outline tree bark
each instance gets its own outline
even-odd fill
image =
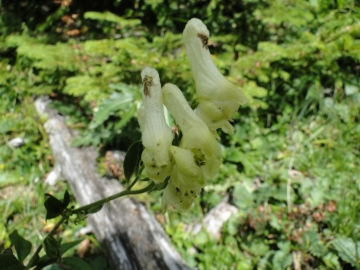
[[[178,253],[172,246],[170,240],[156,220],[147,210],[144,205],[129,197],[115,200],[103,206],[102,210],[88,216],[88,221],[98,239],[106,250],[108,258],[112,269],[132,270],[137,269],[190,269]],[[74,195],[80,205],[85,205],[119,192],[123,189],[118,180],[102,178],[96,174],[96,152],[91,148],[78,148],[70,146],[75,132],[66,126],[64,117],[58,115],[56,111],[48,108],[49,98],[41,97],[34,103],[39,114],[46,114],[48,119],[44,125],[49,137],[49,141],[56,163],[60,168],[62,176],[68,181]]]

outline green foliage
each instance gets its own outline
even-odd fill
[[[55,218],[56,217],[62,214],[65,209],[66,209],[70,202],[70,196],[68,192],[69,191],[65,191],[63,199],[63,201],[61,201],[56,198],[50,194],[45,193],[47,194],[44,195],[48,198],[45,201],[44,205],[47,211],[46,216],[46,220]]]
[[[16,250],[17,255],[20,262],[23,262],[24,260],[29,254],[31,250],[31,246],[32,246],[30,242],[26,240],[18,234],[17,230],[14,230],[9,236],[10,239]]]
[[[38,205],[43,205],[43,197],[39,195],[51,191],[40,182],[53,165],[45,131],[32,106],[34,97],[45,94],[54,98],[53,106],[66,116],[69,124],[78,128],[81,134],[73,145],[92,145],[104,150],[117,148],[127,150],[132,143],[141,138],[135,114],[141,100],[140,70],[147,65],[158,69],[163,84],[169,82],[176,84],[184,91],[189,100],[193,99],[194,87],[180,32],[189,18],[200,17],[210,29],[209,49],[217,66],[230,81],[242,88],[250,101],[234,119],[235,133],[230,136],[222,136],[224,164],[217,178],[212,180],[201,195],[201,200],[190,214],[170,213],[165,227],[175,245],[189,264],[200,269],[289,269],[297,263],[311,269],[332,269],[359,268],[359,231],[360,194],[359,185],[360,83],[359,79],[360,31],[359,25],[360,13],[357,1],[290,0],[286,2],[277,0],[209,1],[164,1],[153,0],[140,3],[136,1],[103,1],[101,9],[88,2],[62,7],[47,3],[49,11],[39,12],[43,5],[28,2],[26,6],[15,10],[10,2],[1,4],[4,16],[0,17],[0,55],[0,189],[11,188],[6,194],[12,194],[14,184],[28,186],[19,194],[35,193],[35,197],[18,196],[0,201],[0,246],[10,246],[9,235],[17,229],[20,235],[28,235],[31,242],[38,241],[37,236],[22,225],[29,223],[30,227],[41,227],[41,220],[31,218],[42,211],[34,202],[34,198],[39,197]],[[232,196],[232,202],[240,211],[225,224],[219,241],[213,240],[203,231],[195,238],[184,232],[186,225],[200,220],[230,189]],[[125,163],[125,176],[129,182],[132,174],[139,172],[139,151],[129,151]],[[160,212],[159,194],[155,193],[146,203],[156,212]],[[7,142],[16,137],[24,138],[24,146],[17,148],[10,147]],[[67,264],[80,269],[78,259],[64,258]],[[64,184],[53,196],[60,198],[66,188]],[[78,30],[77,35],[68,35],[72,30]]]
[[[337,238],[332,241],[333,248],[338,252],[340,257],[345,261],[349,263],[354,267],[358,267],[360,263],[360,241],[357,241],[355,244],[352,238]]]
[[[9,254],[0,254],[0,261],[2,269],[11,270],[21,270],[26,269],[24,265],[11,253]]]

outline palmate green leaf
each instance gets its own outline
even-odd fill
[[[125,177],[127,181],[131,181],[130,180],[134,173],[137,174],[139,170],[140,160],[141,162],[141,156],[143,149],[142,141],[135,141],[129,148],[126,154],[124,161],[124,171]]]
[[[125,111],[129,109],[133,103],[134,99],[132,95],[127,93],[119,93],[115,92],[111,94],[109,98],[105,100],[99,105],[97,110],[94,115],[94,117],[89,125],[89,129],[94,129],[102,124],[113,114],[121,110]],[[134,110],[131,110],[133,115],[135,113]]]
[[[17,230],[16,230],[10,234],[9,237],[11,241],[11,242],[14,246],[19,260],[21,262],[23,262],[26,257],[27,257],[31,250],[32,245],[31,242],[28,241],[18,234]]]

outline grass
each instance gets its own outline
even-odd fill
[[[351,96],[346,96],[339,100],[324,98],[317,112],[308,112],[307,116],[299,119],[293,114],[284,114],[270,127],[262,127],[255,120],[258,116],[255,111],[249,116],[241,118],[235,125],[235,134],[229,138],[229,145],[223,149],[224,163],[217,178],[208,185],[192,210],[184,215],[172,211],[163,219],[163,225],[178,249],[189,264],[204,269],[265,269],[269,267],[284,269],[296,264],[302,265],[305,269],[339,269],[345,267],[358,267],[359,262],[355,251],[344,249],[334,244],[334,240],[344,241],[348,246],[359,241],[359,221],[360,199],[359,185],[360,165],[359,150],[360,134],[358,98]],[[0,209],[2,214],[0,229],[0,244],[3,249],[10,246],[8,235],[15,230],[36,246],[53,225],[53,221],[46,222],[43,205],[45,192],[60,197],[68,187],[66,183],[60,181],[52,188],[44,184],[44,179],[54,164],[41,121],[34,111],[31,98],[24,98],[13,105],[8,105],[2,112],[1,128],[7,127],[8,131],[2,133]],[[232,189],[233,202],[240,211],[225,224],[221,239],[213,240],[204,230],[194,238],[183,231],[187,225],[201,220],[202,216],[216,204],[229,189]],[[65,243],[78,239],[76,234],[85,223],[63,226],[59,234]],[[158,194],[141,197],[159,218],[161,200]],[[23,147],[12,149],[4,143],[19,135],[26,140]],[[92,237],[88,236],[95,247],[97,243]],[[95,252],[92,256],[99,254],[99,249]],[[10,118],[13,122],[7,123]]]

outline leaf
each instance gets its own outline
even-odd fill
[[[338,251],[338,254],[344,261],[349,263],[354,267],[360,263],[360,262],[356,260],[359,260],[360,256],[360,241],[356,242],[356,246],[354,240],[350,238],[337,238],[332,241],[332,244],[335,250]]]
[[[273,257],[272,264],[273,262],[273,269],[285,269],[290,266],[292,262],[292,258],[291,254],[283,252],[284,251],[279,250],[277,251],[276,251]]]
[[[45,202],[44,205],[47,211],[46,218],[46,220],[54,218],[58,216],[66,209],[70,202],[70,196],[68,191],[66,190],[63,197],[63,201],[62,202],[50,194],[46,193],[45,196],[49,196],[48,197]]]
[[[21,270],[26,269],[24,265],[12,254],[0,254],[0,269],[3,270]]]
[[[65,209],[69,204],[70,202],[70,196],[68,191],[66,190],[64,194],[63,200],[62,204]]]
[[[141,24],[141,20],[137,19],[125,19],[113,13],[107,11],[105,12],[99,12],[89,11],[84,13],[84,18],[86,19],[90,19],[102,21],[106,21],[118,23],[122,26],[134,26],[139,25]]]
[[[324,252],[325,252],[325,248],[321,241],[320,237],[317,232],[310,230],[308,231],[302,235],[302,240],[305,245],[305,248],[309,250],[311,254],[318,257],[322,257]]]
[[[102,205],[98,205],[90,208],[85,211],[87,215],[88,214],[92,214],[97,212],[101,210],[103,206],[103,203]]]
[[[345,94],[349,96],[350,95],[357,93],[359,91],[359,87],[358,86],[346,84],[344,88],[345,92]]]
[[[44,205],[47,211],[46,216],[46,220],[48,220],[56,217],[60,215],[66,207],[64,207],[63,203],[59,200],[53,196],[47,193],[44,195],[49,197],[45,201]]]
[[[269,247],[266,243],[265,244],[263,239],[255,239],[251,241],[249,249],[251,253],[255,255],[256,256],[263,256],[269,251]]]
[[[233,195],[233,202],[238,208],[242,208],[243,209],[247,208],[251,205],[253,201],[253,197],[252,195],[243,184],[238,184],[234,186]]]
[[[62,244],[60,247],[60,253],[62,256],[65,252],[79,244],[82,240],[78,240],[71,242]]]
[[[51,259],[59,258],[60,254],[60,250],[59,243],[54,237],[49,235],[49,236],[46,237],[44,241],[44,247],[46,255]]]
[[[17,230],[16,230],[10,234],[9,237],[11,241],[11,242],[14,246],[19,260],[21,262],[23,262],[26,257],[27,257],[31,250],[32,245],[31,242],[28,241],[18,234]]]
[[[33,260],[30,260],[27,266],[28,269],[34,266],[34,265],[38,265],[38,263],[40,259],[39,255],[37,254],[33,256],[32,259]]]
[[[116,123],[115,128],[117,130],[121,130],[130,120],[135,114],[136,110],[137,112],[137,107],[135,103],[130,109],[126,112],[122,116],[120,121]]]
[[[20,179],[21,179],[21,175],[19,173],[15,172],[8,172],[4,171],[6,172],[0,172],[0,187],[1,187],[14,184],[19,183]],[[0,152],[4,151],[2,150],[4,149],[0,149]],[[0,132],[1,134],[1,130]]]
[[[75,257],[65,257],[63,258],[62,259],[63,263],[64,263],[72,269],[90,270],[92,270],[92,268],[84,261],[79,258]]]
[[[160,191],[166,188],[168,184],[170,177],[168,177],[165,179],[166,180],[162,182],[155,185],[153,189],[152,188],[151,192],[154,191]]]
[[[109,99],[104,100],[98,107],[96,113],[95,111],[94,117],[89,125],[89,129],[94,129],[106,121],[113,113],[118,111],[121,110],[128,110],[129,106],[133,104],[133,100],[134,100],[133,96],[127,93],[119,93],[115,92],[110,95]]]
[[[335,254],[331,252],[328,252],[324,257],[323,255],[322,259],[327,267],[329,268],[327,269],[341,269],[340,262],[339,264],[338,256]]]
[[[124,161],[124,172],[126,180],[129,181],[134,173],[138,173],[141,156],[143,150],[143,146],[141,141],[135,141],[129,148],[126,154]]]
[[[273,250],[269,250],[259,261],[257,267],[258,265],[258,269],[261,270],[268,269],[268,267],[271,263],[270,264],[269,260],[273,254],[276,252]]]

